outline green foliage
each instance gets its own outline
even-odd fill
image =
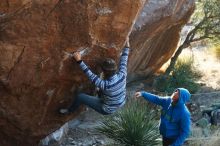
[[[220,60],[220,45],[218,46],[216,46],[215,49],[215,54],[217,59]]]
[[[220,39],[220,1],[218,0],[197,0],[196,4],[196,8],[194,13],[191,18],[191,22],[190,22],[194,27],[194,31],[192,34],[191,38],[190,38],[192,42],[201,40],[206,39],[210,40],[215,43],[219,43]]]
[[[97,127],[97,130],[101,133],[114,140],[117,144],[121,145],[130,146],[153,146],[158,145],[159,141],[157,140],[159,136],[158,122],[155,118],[155,113],[149,110],[151,109],[145,104],[139,100],[131,100],[122,110],[113,115],[103,119],[102,123],[101,121],[101,126]]]
[[[156,89],[162,92],[172,93],[176,88],[182,87],[188,89],[191,93],[195,93],[199,88],[199,84],[195,82],[201,77],[201,73],[193,67],[194,62],[192,58],[192,57],[190,58],[182,58],[178,59],[173,70],[169,76],[160,75],[155,81],[155,85]]]
[[[208,47],[208,53],[209,53],[215,57],[219,62],[220,60],[220,45],[212,45]]]
[[[197,42],[201,41],[210,43],[215,45],[220,43],[220,0],[197,0],[196,4],[196,8],[194,14],[193,14],[189,23],[187,27],[187,33],[182,40],[183,40],[172,58],[170,64],[165,73],[165,76],[169,75],[170,73],[174,68],[176,62],[183,49],[190,47],[192,42]],[[161,80],[163,80],[164,77],[161,77]]]

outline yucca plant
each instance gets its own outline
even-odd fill
[[[115,141],[115,144],[129,146],[153,146],[158,145],[159,141],[158,142],[159,135],[158,124],[158,120],[155,119],[155,112],[149,109],[149,107],[145,104],[139,100],[130,100],[127,104],[122,110],[111,116],[106,118],[104,118],[99,127],[96,128],[99,132],[105,135],[109,138]]]

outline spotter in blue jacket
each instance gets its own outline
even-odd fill
[[[185,140],[188,136],[190,132],[190,127],[191,123],[190,118],[190,113],[187,108],[185,104],[185,103],[189,101],[191,95],[187,89],[182,88],[178,88],[179,97],[177,102],[178,103],[174,104],[172,97],[162,97],[142,91],[141,94],[145,99],[155,104],[162,106],[161,116],[160,127],[160,134],[164,137],[171,139],[174,139],[172,146],[181,146],[184,142]]]

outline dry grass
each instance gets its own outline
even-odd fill
[[[206,137],[204,131],[206,130],[198,127],[193,127],[193,134],[194,134],[190,139],[189,137],[188,144],[186,145],[191,146],[219,146],[220,142],[220,130],[219,128],[214,130],[210,130],[210,128],[207,128],[206,131],[207,133],[207,130],[210,135]],[[199,135],[196,135],[197,134]]]
[[[215,55],[218,60],[220,60],[220,45],[215,47],[214,48]]]
[[[193,50],[195,65],[198,70],[202,73],[202,77],[200,81],[200,82],[205,84],[206,86],[211,88],[214,89],[219,90],[220,88],[220,63],[218,59],[217,60],[216,55],[214,52],[212,48],[207,48],[200,50],[197,49]],[[219,58],[220,56],[220,48],[219,50]]]

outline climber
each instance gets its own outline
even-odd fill
[[[72,104],[67,108],[63,108],[59,110],[59,113],[64,115],[69,114],[73,112],[78,109],[81,104],[87,105],[88,106],[96,111],[101,114],[106,115],[114,113],[114,112],[125,104],[126,100],[126,87],[127,67],[127,63],[129,52],[130,43],[129,45],[129,40],[127,37],[126,43],[121,56],[120,60],[119,69],[117,73],[117,66],[114,60],[110,58],[105,58],[101,66],[104,75],[104,79],[99,78],[99,77],[90,70],[81,58],[81,56],[79,52],[75,52],[73,56],[73,57],[87,76],[95,85],[95,86],[99,88],[101,92],[101,94],[99,94],[99,97],[88,95],[84,93],[77,93],[76,98]]]

